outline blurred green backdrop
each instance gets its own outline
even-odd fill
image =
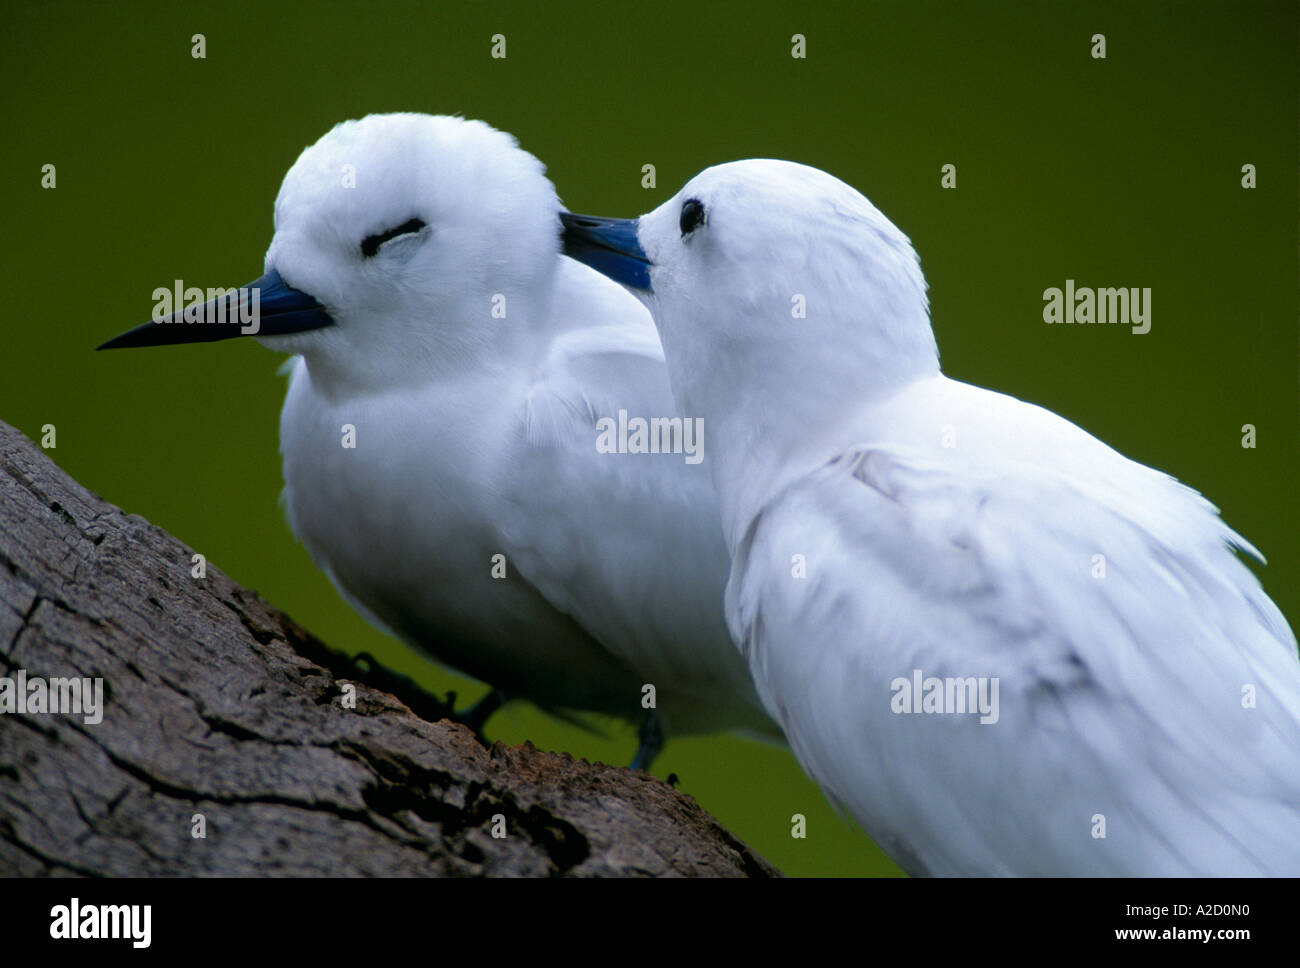
[[[150,317],[152,289],[178,278],[198,286],[238,285],[260,274],[278,182],[300,151],[340,120],[392,109],[465,114],[509,131],[545,162],[566,203],[578,211],[633,215],[652,208],[705,165],[752,156],[789,158],[827,169],[862,190],[915,241],[931,285],[934,322],[947,373],[1053,408],[1127,454],[1200,488],[1271,560],[1262,580],[1293,623],[1300,615],[1300,550],[1297,546],[1297,9],[1295,3],[731,4],[660,2],[623,8],[594,3],[9,3],[0,59],[5,283],[0,289],[0,416],[38,440],[43,423],[57,425],[56,461],[93,490],[171,531],[341,649],[368,650],[432,688],[481,693],[371,629],[343,603],[290,535],[278,509],[278,359],[251,341],[95,355],[97,342]],[[789,875],[897,873],[861,833],[834,814],[787,753],[733,737],[671,741],[656,766]],[[1152,287],[1152,330],[1044,325],[1042,291],[1070,278],[1082,285]],[[625,764],[636,746],[631,728],[596,738],[515,706],[491,723],[493,736]],[[507,58],[489,57],[492,34],[506,34]],[[957,189],[940,189],[943,164],[957,166]],[[657,166],[658,188],[641,188],[641,165]],[[791,838],[793,813],[807,815],[807,839]],[[807,59],[791,58],[792,34],[806,35]],[[1107,59],[1091,58],[1092,34],[1106,35]],[[57,165],[57,188],[41,189],[43,164]],[[1242,189],[1242,165],[1256,165],[1258,188]],[[1245,423],[1257,426],[1258,448],[1240,446]],[[206,59],[191,58],[193,34],[206,35]]]

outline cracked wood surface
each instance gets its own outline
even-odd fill
[[[0,875],[688,875],[775,876],[777,872],[684,795],[651,776],[522,747],[484,747],[461,725],[423,720],[397,698],[364,684],[353,664],[208,563],[206,579],[191,578],[191,548],[139,517],[122,512],[74,482],[18,431],[0,422],[0,675],[104,677],[103,721],[92,726],[69,714],[0,713]],[[344,708],[345,683],[356,684],[356,709]],[[205,817],[206,839],[191,836],[194,815]],[[505,817],[506,838],[491,836],[497,815]]]

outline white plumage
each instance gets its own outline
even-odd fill
[[[733,564],[725,600],[728,622],[767,706],[807,771],[909,872],[931,874],[1300,875],[1300,670],[1294,634],[1233,548],[1254,552],[1198,494],[1163,474],[1131,461],[1051,411],[942,376],[930,325],[924,280],[909,240],[860,194],[822,171],[784,162],[750,161],[709,168],[639,223],[637,235],[654,292],[642,292],[661,331],[676,399],[684,413],[703,416]],[[895,712],[896,686],[916,671],[935,678],[997,677],[1000,707],[995,723],[962,712]],[[804,300],[806,318],[791,312],[796,295]]]
[[[300,156],[285,178],[275,205],[275,232],[265,262],[291,289],[320,301],[334,325],[258,339],[271,349],[296,354],[281,422],[285,503],[293,530],[350,603],[376,624],[446,664],[550,710],[594,711],[637,722],[646,716],[643,685],[654,685],[657,717],[668,735],[738,728],[775,735],[725,629],[721,604],[727,561],[707,468],[672,454],[598,454],[596,420],[622,409],[645,415],[674,413],[662,353],[648,313],[619,287],[559,253],[558,200],[541,164],[506,135],[479,121],[396,113],[340,124]],[[349,427],[356,447],[342,445]]]

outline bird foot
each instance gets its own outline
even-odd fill
[[[665,738],[660,722],[653,709],[646,714],[639,731],[639,746],[630,768],[634,770],[648,771],[651,764],[663,747]]]
[[[445,700],[432,695],[409,677],[386,668],[369,653],[363,652],[352,658],[353,665],[367,684],[396,696],[422,718],[434,722],[445,719],[464,725],[473,731],[481,743],[489,744],[483,732],[488,719],[509,700],[499,689],[491,689],[482,699],[465,709],[458,711],[455,707],[457,693],[448,690]]]

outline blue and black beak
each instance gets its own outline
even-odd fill
[[[287,285],[276,270],[271,271],[245,286],[204,303],[181,307],[182,291],[178,289],[173,312],[123,333],[96,348],[104,349],[165,345],[223,340],[244,335],[280,335],[317,329],[332,325],[334,321],[316,299]]]
[[[649,273],[650,263],[637,238],[638,219],[625,220],[561,212],[563,250],[565,254],[589,266],[628,288],[648,292],[652,291]]]

